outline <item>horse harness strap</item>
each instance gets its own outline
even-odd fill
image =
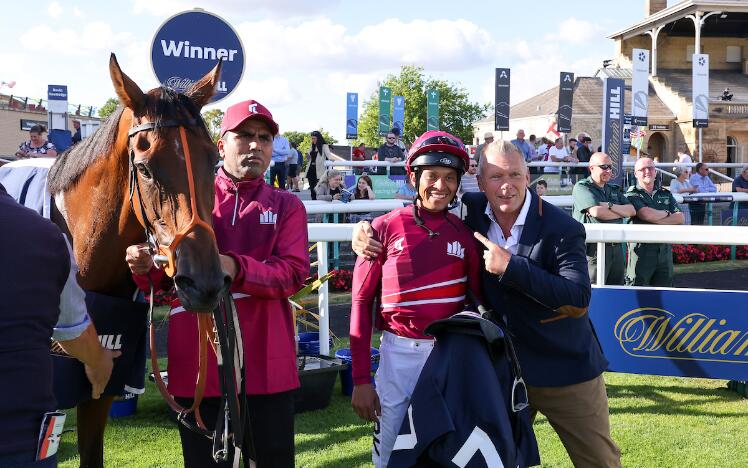
[[[210,314],[197,314],[199,351],[198,356],[198,372],[193,403],[188,409],[178,404],[168,390],[161,376],[155,345],[155,326],[153,322],[154,287],[151,281],[150,286],[149,335],[152,368],[156,385],[168,405],[176,414],[179,422],[195,432],[213,439],[213,457],[217,462],[227,460],[229,455],[229,442],[234,448],[233,466],[238,466],[240,451],[245,438],[243,432],[248,413],[246,399],[243,344],[241,338],[236,308],[230,293],[226,292],[213,314],[212,320]],[[199,226],[207,230],[215,241],[215,234],[211,226],[200,217],[197,208],[195,185],[190,153],[184,126],[198,126],[197,119],[167,120],[146,123],[132,127],[128,132],[128,138],[144,131],[150,131],[160,127],[178,127],[186,165],[192,215],[190,223],[178,231],[169,246],[158,245],[153,235],[154,230],[146,215],[134,160],[134,150],[130,149],[130,178],[129,199],[135,215],[144,227],[147,241],[157,245],[158,253],[165,256],[167,261],[164,271],[170,278],[176,274],[176,248],[186,235]],[[217,359],[223,411],[219,413],[214,432],[207,430],[200,414],[199,407],[203,399],[206,383],[208,355],[207,349],[209,342]],[[135,211],[133,197],[137,193],[139,210]],[[187,418],[190,413],[194,414],[196,424],[192,424]]]

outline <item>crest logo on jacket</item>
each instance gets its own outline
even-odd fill
[[[404,238],[401,238],[394,242],[394,249],[401,251],[403,250],[403,244]]]
[[[461,259],[464,259],[465,250],[462,246],[459,241],[455,241],[447,244],[447,255],[455,256]]]
[[[261,225],[275,225],[277,220],[277,214],[273,213],[272,210],[268,210],[260,213],[260,217],[259,221]]]

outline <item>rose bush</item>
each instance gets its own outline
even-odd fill
[[[730,260],[730,246],[722,245],[702,245],[680,244],[676,244],[672,245],[673,257],[674,264],[682,264],[706,262],[725,260]],[[748,246],[737,246],[736,255],[736,259],[748,259]]]

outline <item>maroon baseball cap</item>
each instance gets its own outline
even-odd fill
[[[233,105],[228,108],[225,113],[221,125],[221,137],[228,131],[232,131],[248,119],[259,119],[264,121],[270,128],[274,136],[278,134],[279,128],[278,124],[274,121],[272,115],[268,109],[261,104],[253,100],[248,100]]]

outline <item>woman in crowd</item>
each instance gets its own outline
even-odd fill
[[[359,177],[356,188],[354,192],[354,199],[361,200],[374,200],[376,199],[371,178],[367,175],[363,175]]]
[[[309,182],[310,192],[312,201],[317,199],[316,187],[320,179],[320,175],[324,174],[326,169],[324,163],[328,160],[342,160],[344,159],[332,154],[321,133],[315,130],[311,134],[311,148],[309,154],[309,165],[306,173],[306,177]]]
[[[673,171],[677,176],[677,178],[672,180],[670,186],[670,190],[672,194],[688,194],[697,192],[697,188],[691,184],[688,178],[688,172],[682,168],[678,168]],[[680,204],[679,207],[684,214],[685,220],[684,224],[690,224],[690,210],[688,204]]]
[[[411,201],[415,200],[416,194],[415,188],[407,177],[405,183],[399,187],[395,195],[396,200],[397,199]]]
[[[343,182],[343,178],[341,173],[334,169],[327,169],[323,174],[316,185],[316,199],[325,201],[342,200]]]
[[[49,157],[57,157],[57,151],[55,145],[46,139],[46,128],[42,125],[35,125],[29,130],[30,140],[24,142],[20,145],[18,151],[14,154],[20,158]]]

